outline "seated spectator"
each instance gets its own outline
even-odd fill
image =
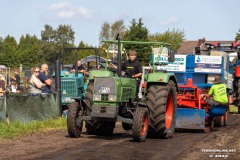
[[[5,81],[4,80],[0,80],[0,96],[4,96],[5,90]]]
[[[6,78],[4,74],[4,71],[1,67],[0,69],[0,80],[2,80],[6,81]]]
[[[42,83],[38,77],[39,73],[40,73],[40,69],[38,67],[34,67],[31,72],[32,72],[32,75],[29,81],[30,89],[30,93],[37,94],[42,93],[42,89],[46,86],[44,83]]]

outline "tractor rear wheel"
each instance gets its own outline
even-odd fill
[[[148,130],[149,122],[149,112],[147,108],[145,107],[137,107],[134,113],[133,121],[133,125],[132,129],[133,129],[132,135],[133,137],[133,141],[140,142],[144,142],[146,139],[147,134]]]
[[[86,125],[85,126],[87,130],[87,133],[91,135],[110,135],[112,134],[115,127],[115,122],[105,122],[94,120],[90,120],[92,121],[86,121]],[[93,102],[93,81],[90,81],[88,85],[86,97],[86,107],[87,113],[86,113],[88,116],[91,115]]]
[[[72,138],[76,138],[80,137],[80,136],[82,132],[83,123],[82,116],[83,118],[83,113],[82,111],[79,103],[75,101],[76,102],[72,102],[69,107],[68,111],[67,120],[67,127],[69,135]]]
[[[149,137],[154,138],[170,138],[173,136],[176,124],[176,117],[177,103],[176,88],[175,83],[171,80],[166,84],[154,84],[150,86],[148,90],[146,104],[149,108],[150,112],[150,123],[148,133]]]

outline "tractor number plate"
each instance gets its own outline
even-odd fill
[[[103,113],[107,112],[106,111],[106,107],[101,107],[101,108],[100,112]]]
[[[106,87],[99,87],[98,91],[99,89],[99,93],[110,93],[110,88]]]

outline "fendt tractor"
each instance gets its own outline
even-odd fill
[[[176,115],[177,101],[176,96],[177,82],[174,74],[160,70],[156,70],[161,63],[155,63],[153,59],[158,59],[162,56],[166,58],[167,57],[169,62],[174,60],[174,52],[170,49],[170,45],[165,43],[155,42],[121,41],[119,38],[115,41],[102,41],[110,46],[106,52],[106,61],[110,60],[109,51],[114,45],[118,45],[117,64],[117,70],[112,68],[107,63],[106,68],[99,70],[93,70],[90,72],[85,104],[83,101],[76,101],[70,104],[67,120],[68,134],[69,132],[70,137],[80,137],[83,126],[83,121],[86,121],[85,126],[88,134],[101,135],[111,135],[114,130],[116,122],[122,122],[123,129],[128,130],[132,130],[132,134],[133,140],[142,142],[146,140],[146,136],[154,138],[170,138],[173,136],[176,123]],[[153,68],[152,72],[145,76],[146,87],[141,101],[135,101],[136,89],[136,79],[130,78],[128,74],[130,71],[121,72],[122,58],[126,50],[124,48],[125,45],[139,45],[152,47],[151,62]]]
[[[166,70],[175,73],[178,83],[178,87],[177,102],[178,106],[177,113],[176,129],[194,129],[208,131],[211,127],[218,126],[222,126],[227,125],[228,117],[228,106],[224,106],[218,105],[211,108],[204,101],[201,97],[201,94],[209,93],[208,92],[216,75],[220,75],[223,80],[224,78],[224,83],[226,86],[229,99],[229,104],[234,104],[232,96],[234,92],[237,97],[238,90],[239,89],[235,90],[234,81],[240,78],[237,78],[238,73],[234,59],[233,55],[229,54],[236,50],[231,51],[223,48],[222,46],[227,46],[229,45],[217,44],[214,48],[213,44],[205,43],[206,49],[200,50],[197,46],[196,49],[195,54],[183,55],[175,54],[175,61],[172,63],[161,67]],[[239,52],[236,48],[237,54],[239,57]]]

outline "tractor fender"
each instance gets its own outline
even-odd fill
[[[237,67],[236,65],[235,76],[236,77],[240,77],[240,65],[238,65]]]
[[[152,83],[168,83],[170,79],[171,80],[174,81],[175,85],[176,85],[176,89],[178,89],[177,85],[177,81],[175,75],[172,73],[165,73],[159,72],[156,72],[148,74],[147,78],[146,76],[147,82],[147,87]]]

